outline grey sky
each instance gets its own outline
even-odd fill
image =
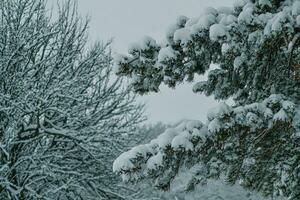
[[[138,41],[143,35],[148,35],[160,41],[163,39],[166,30],[170,24],[174,23],[178,15],[184,15],[190,17],[195,17],[199,16],[205,7],[217,7],[231,5],[234,0],[78,0],[79,6],[79,10],[82,15],[88,15],[91,17],[90,30],[91,40],[106,40],[113,37],[114,41],[113,47],[115,52],[126,53],[128,44]],[[152,94],[139,98],[143,101],[147,101],[147,112],[150,122],[162,121],[165,122],[173,122],[182,119],[199,119],[204,121],[208,109],[215,106],[216,102],[212,99],[200,94],[194,94],[192,91],[192,84],[185,84],[179,86],[174,90],[164,87],[161,88],[161,92],[156,94]]]

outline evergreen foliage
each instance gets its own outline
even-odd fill
[[[189,19],[183,16],[179,17],[176,23],[168,30],[165,42],[161,45],[149,37],[145,37],[141,42],[131,46],[127,55],[119,55],[115,58],[117,75],[131,78],[134,91],[141,94],[159,91],[159,86],[163,84],[174,87],[184,81],[193,81],[195,76],[208,72],[208,80],[199,82],[194,85],[193,91],[213,96],[218,100],[234,99],[235,104],[231,107],[223,103],[207,115],[207,123],[195,122],[185,122],[176,128],[168,129],[156,139],[145,145],[138,146],[120,155],[114,162],[114,171],[122,175],[124,181],[135,181],[147,178],[153,179],[157,187],[167,191],[181,168],[193,168],[194,176],[186,186],[186,191],[193,190],[197,184],[205,184],[207,179],[224,177],[228,184],[240,183],[243,187],[261,192],[268,197],[285,196],[292,200],[300,199],[300,137],[299,132],[300,74],[300,38],[300,1],[294,0],[239,0],[232,7],[216,9],[208,8],[203,15],[198,18]],[[212,63],[218,65],[218,69],[210,69]]]

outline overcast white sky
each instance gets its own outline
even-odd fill
[[[184,15],[190,17],[195,17],[199,16],[205,7],[219,7],[231,5],[234,0],[78,0],[80,14],[91,16],[90,31],[91,40],[107,40],[114,37],[114,42],[113,47],[116,52],[127,53],[127,47],[130,43],[135,42],[145,35],[148,35],[160,41],[163,40],[165,32],[169,25],[175,22],[177,15]],[[192,84],[185,84],[180,86],[173,90],[165,87],[161,88],[161,92],[156,94],[152,94],[139,98],[143,101],[147,101],[147,113],[150,122],[155,122],[159,121],[168,122],[174,122],[183,119],[199,119],[205,122],[207,110],[217,105],[213,99],[200,94],[194,94],[192,91]]]

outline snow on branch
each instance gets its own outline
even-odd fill
[[[197,172],[191,181],[195,181],[195,183],[189,182],[189,184],[197,184],[202,181],[197,181],[199,179],[204,180],[219,177],[223,175],[229,180],[234,179],[233,182],[244,179],[251,179],[251,175],[244,176],[245,170],[253,170],[256,162],[262,162],[259,154],[252,154],[260,148],[268,150],[262,139],[270,137],[276,131],[280,133],[275,137],[286,138],[292,125],[296,115],[296,105],[281,95],[272,95],[259,103],[255,103],[242,106],[231,107],[222,102],[217,108],[211,110],[208,114],[208,119],[206,124],[196,121],[186,121],[175,127],[169,128],[162,134],[147,144],[137,146],[130,150],[121,154],[114,162],[113,167],[114,172],[120,174],[124,181],[139,181],[146,178],[154,179],[157,187],[161,188],[170,187],[172,181],[177,175],[178,170],[182,168],[189,168],[195,165],[202,165],[201,171]],[[241,171],[236,173],[235,177],[231,177],[231,170],[236,165],[241,167]],[[248,149],[239,150],[239,146],[248,141],[252,141]],[[187,185],[187,191],[190,186]]]

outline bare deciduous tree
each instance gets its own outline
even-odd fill
[[[123,133],[133,131],[137,123],[142,120],[141,115],[142,106],[134,103],[135,98],[122,84],[122,80],[111,76],[111,56],[108,44],[98,43],[87,49],[87,20],[83,20],[76,12],[76,5],[68,1],[60,7],[57,19],[53,19],[45,7],[46,2],[42,0],[1,0],[0,5],[0,171],[0,199],[122,199],[113,190],[102,176],[111,173],[111,161],[108,157],[122,148],[120,137]]]

